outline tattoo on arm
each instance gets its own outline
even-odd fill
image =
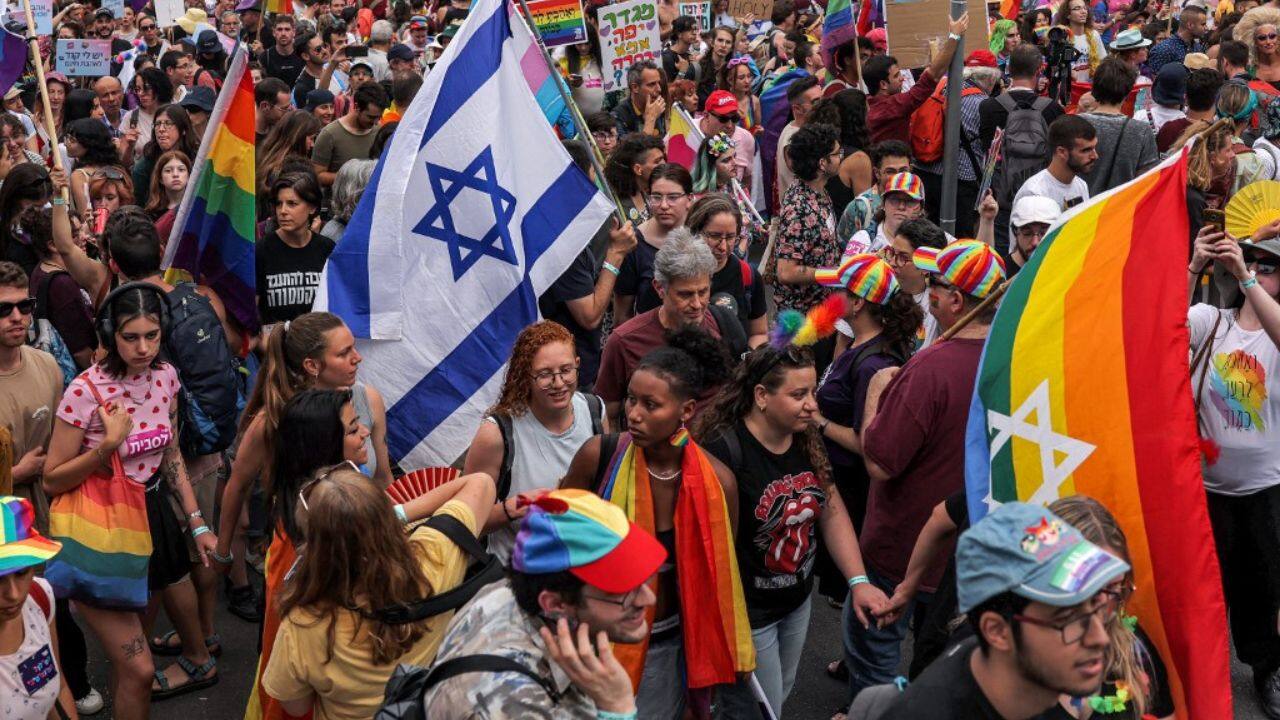
[[[145,648],[142,636],[136,636],[122,645],[121,648],[124,653],[125,659],[132,659],[142,654]]]

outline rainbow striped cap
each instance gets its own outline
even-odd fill
[[[994,290],[1006,277],[1004,261],[993,249],[984,243],[974,240],[958,240],[941,249],[925,247],[917,248],[913,255],[913,262],[919,269],[939,276],[965,293],[977,298],[984,298]]]
[[[0,500],[0,577],[47,561],[61,550],[61,543],[47,539],[40,534],[34,524],[34,511],[28,499],[15,496],[2,496]]]
[[[874,303],[883,305],[888,303],[891,297],[897,292],[899,285],[891,268],[883,259],[871,254],[856,254],[843,257],[839,267],[816,269],[815,274],[815,284],[831,287],[842,287],[857,296]]]
[[[513,570],[528,574],[543,574],[568,571],[583,581],[608,593],[627,593],[643,584],[657,572],[667,555],[665,548],[651,535],[629,521],[621,508],[585,490],[562,489],[546,493],[532,503],[516,537],[511,560]]]
[[[916,201],[923,202],[925,197],[923,183],[919,176],[909,172],[896,173],[890,177],[880,197],[884,197],[893,192],[903,192]]]

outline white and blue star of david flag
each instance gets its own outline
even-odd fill
[[[485,409],[497,398],[507,357],[519,331],[539,318],[536,298],[562,274],[608,217],[613,207],[572,161],[541,112],[521,66],[542,62],[525,23],[511,15],[508,0],[479,0],[403,117],[323,274],[314,307],[341,315],[356,336],[363,359],[359,378],[382,392],[387,404],[387,442],[391,457],[407,469],[452,463],[469,444]]]

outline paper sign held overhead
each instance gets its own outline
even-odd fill
[[[164,28],[171,27],[177,24],[177,20],[186,14],[186,9],[183,0],[154,0],[154,6],[156,14],[157,23],[159,27]]]
[[[56,70],[68,76],[87,76],[98,77],[110,74],[110,40],[57,39],[56,46],[55,66]]]
[[[711,31],[713,19],[711,9],[711,3],[709,0],[704,2],[683,2],[678,4],[678,15],[694,17],[698,22],[699,29],[703,32]]]
[[[581,0],[528,0],[528,9],[533,18],[535,28],[546,46],[550,47],[574,44],[587,41],[587,30],[585,15]]]
[[[30,0],[32,12],[35,22],[37,35],[52,35],[53,0]],[[18,3],[11,11],[14,16],[21,18],[21,24],[26,24],[23,8]]]
[[[601,52],[601,68],[604,79],[604,92],[626,89],[626,72],[633,65],[646,59],[659,63],[662,49],[656,6],[653,0],[632,0],[599,7],[597,13]]]
[[[888,53],[897,59],[901,68],[916,68],[926,65],[929,60],[928,46],[931,40],[937,40],[940,44],[945,42],[948,34],[949,0],[885,0]],[[986,3],[982,0],[966,0],[970,22],[964,37],[964,51],[966,55],[976,49],[984,49],[988,47],[987,23],[980,20],[986,17]]]
[[[750,15],[754,15],[757,20],[768,19],[772,16],[773,0],[729,0],[727,11],[734,18],[740,20]]]
[[[119,19],[123,17],[124,0],[102,0],[101,7],[107,9],[112,13],[112,17]]]

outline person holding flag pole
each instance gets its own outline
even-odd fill
[[[33,11],[31,5],[31,0],[22,0],[27,27],[26,41],[29,45],[31,56],[39,87],[39,92],[45,129],[50,139],[53,168],[59,172],[65,172],[62,154],[59,146],[54,119],[49,97],[43,62],[40,54]],[[61,203],[55,200],[54,205],[65,205],[69,198],[69,186],[63,185],[60,195]]]

